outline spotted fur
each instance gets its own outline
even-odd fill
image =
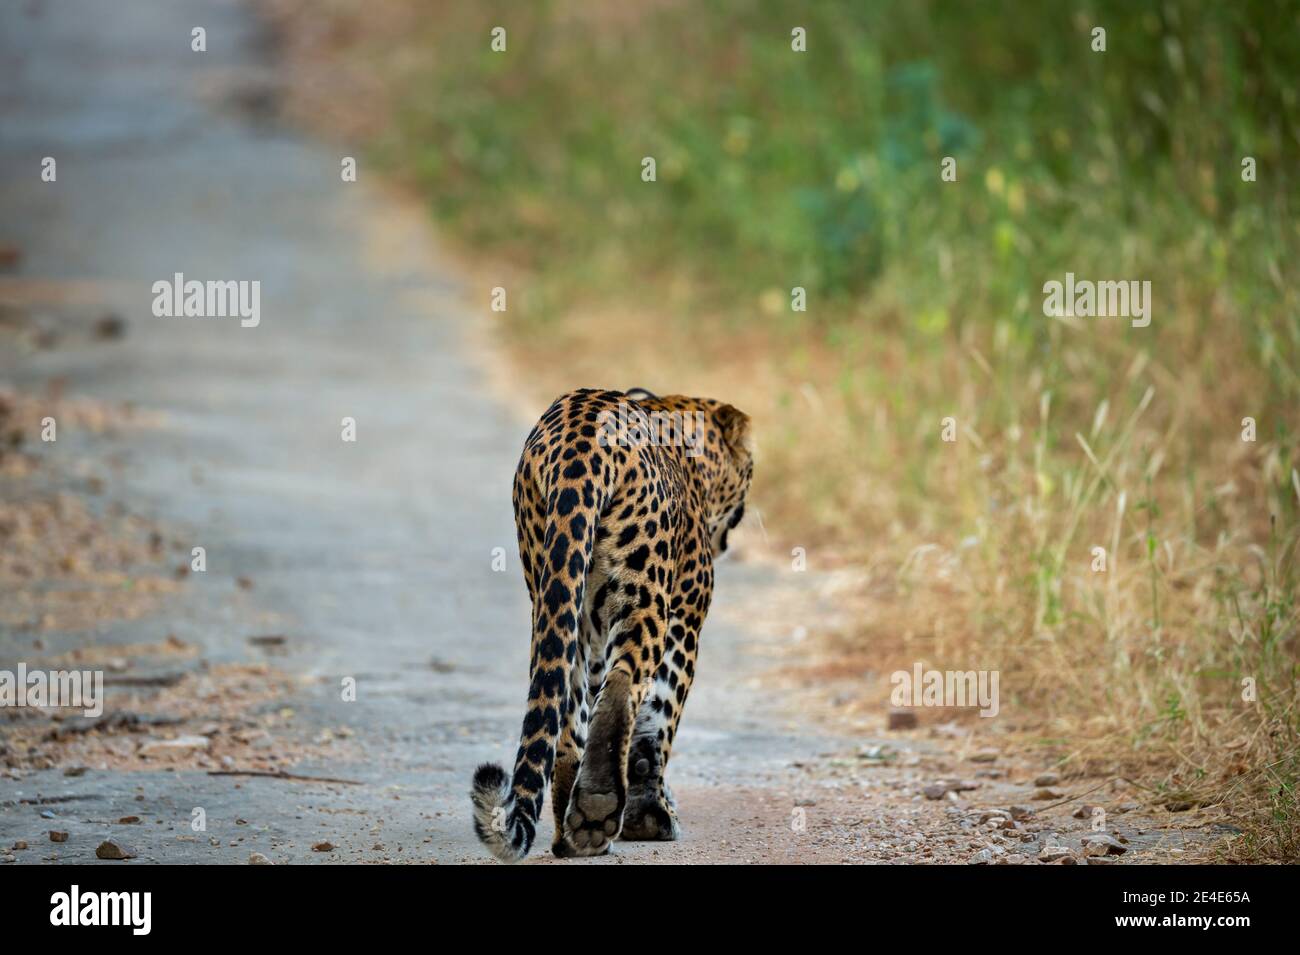
[[[607,853],[614,838],[675,840],[680,833],[675,804],[663,777],[694,672],[700,631],[712,598],[714,557],[726,549],[728,532],[740,521],[752,472],[748,417],[733,407],[714,400],[584,389],[557,398],[530,433],[515,474],[513,497],[521,563],[533,607],[529,695],[512,776],[495,764],[482,764],[475,774],[472,792],[476,833],[492,853],[505,862],[526,856],[534,840],[547,786],[551,784],[555,826],[554,853],[562,857]],[[667,443],[611,434],[607,423],[618,420],[620,402],[651,415],[678,415],[690,425]]]

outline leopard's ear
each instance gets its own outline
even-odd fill
[[[729,404],[723,404],[713,413],[723,439],[733,453],[752,454],[753,446],[749,416]]]

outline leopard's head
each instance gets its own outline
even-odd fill
[[[726,551],[728,534],[742,519],[753,470],[753,448],[749,416],[730,405],[713,399],[678,396],[655,397],[644,391],[646,398],[634,393],[628,394],[650,413],[661,412],[679,415],[684,424],[684,452],[687,462],[696,468],[703,487],[705,519],[714,556]]]
[[[710,538],[715,556],[726,551],[728,534],[743,518],[747,493],[751,484],[753,469],[753,447],[749,416],[729,404],[716,402],[712,417],[716,423],[718,451],[718,466],[709,483],[708,520]]]

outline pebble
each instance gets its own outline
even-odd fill
[[[327,841],[323,841],[313,845],[311,850],[318,852],[331,852],[336,848],[333,844]]]
[[[140,817],[134,815],[122,816],[118,821],[121,824],[126,825],[131,824],[138,824],[140,821]]]
[[[255,852],[250,854],[248,864],[253,865],[275,865],[268,857],[261,853]]]
[[[107,313],[99,318],[94,324],[94,332],[96,337],[103,340],[108,340],[121,338],[125,331],[125,322],[121,317],[113,313]]]
[[[889,710],[887,726],[891,730],[914,729],[918,724],[917,715],[913,710],[896,708]]]
[[[1035,787],[1052,787],[1058,785],[1060,781],[1060,777],[1055,773],[1050,772],[1039,775],[1034,781]]]
[[[874,745],[860,749],[857,755],[859,759],[874,765],[887,762],[895,756],[894,752],[890,747],[879,745]]]
[[[100,859],[113,860],[124,860],[136,858],[137,854],[131,847],[113,840],[104,840],[96,850],[96,857]]]
[[[1032,799],[1036,801],[1046,801],[1060,799],[1063,794],[1050,788],[1039,788],[1033,794]]]
[[[1012,805],[1009,810],[1012,819],[1018,821],[1025,821],[1034,815],[1034,810],[1029,807]]]
[[[1068,847],[1060,846],[1043,846],[1040,850],[1037,856],[1040,861],[1050,863],[1056,862],[1063,858],[1072,857],[1072,851]]]
[[[1127,851],[1127,847],[1116,838],[1106,833],[1094,833],[1084,836],[1081,840],[1087,854],[1092,855],[1122,855]]]
[[[147,741],[140,748],[137,754],[143,757],[176,754],[182,754],[197,750],[207,749],[211,741],[205,736],[188,735],[166,740],[161,739]]]
[[[67,831],[61,831],[53,830],[49,832],[49,837],[51,842],[60,843],[65,843],[68,841],[69,835]]]
[[[24,850],[28,848],[28,842],[21,840],[15,842],[12,848],[15,850]]]

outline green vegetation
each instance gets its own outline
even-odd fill
[[[386,151],[426,189],[438,213],[462,239],[532,267],[545,292],[525,320],[568,310],[575,298],[625,297],[664,273],[690,276],[692,306],[748,316],[763,290],[803,285],[813,298],[806,324],[895,332],[945,344],[972,324],[1023,360],[1051,342],[1038,288],[1060,274],[1149,277],[1159,288],[1163,329],[1206,331],[1209,301],[1223,294],[1244,320],[1254,363],[1294,398],[1300,326],[1287,309],[1286,265],[1296,242],[1299,30],[1296,4],[1137,4],[1097,3],[1094,14],[953,3],[818,4],[792,18],[776,3],[741,3],[705,10],[683,3],[641,3],[636,15],[560,14],[561,4],[483,6],[437,18],[429,75],[406,98]],[[509,24],[508,52],[489,51],[488,28]],[[958,159],[958,184],[940,185],[939,162],[946,155]],[[808,53],[792,53],[789,26],[796,21],[808,30]],[[650,188],[638,176],[641,157],[658,161],[659,182]],[[1258,160],[1259,182],[1242,183],[1240,162],[1246,154]],[[1107,52],[1091,51],[1092,24],[1107,26]],[[862,306],[892,318],[889,329],[862,321]],[[1202,307],[1175,319],[1172,308],[1181,296]],[[1160,347],[1159,329],[1129,347]]]

